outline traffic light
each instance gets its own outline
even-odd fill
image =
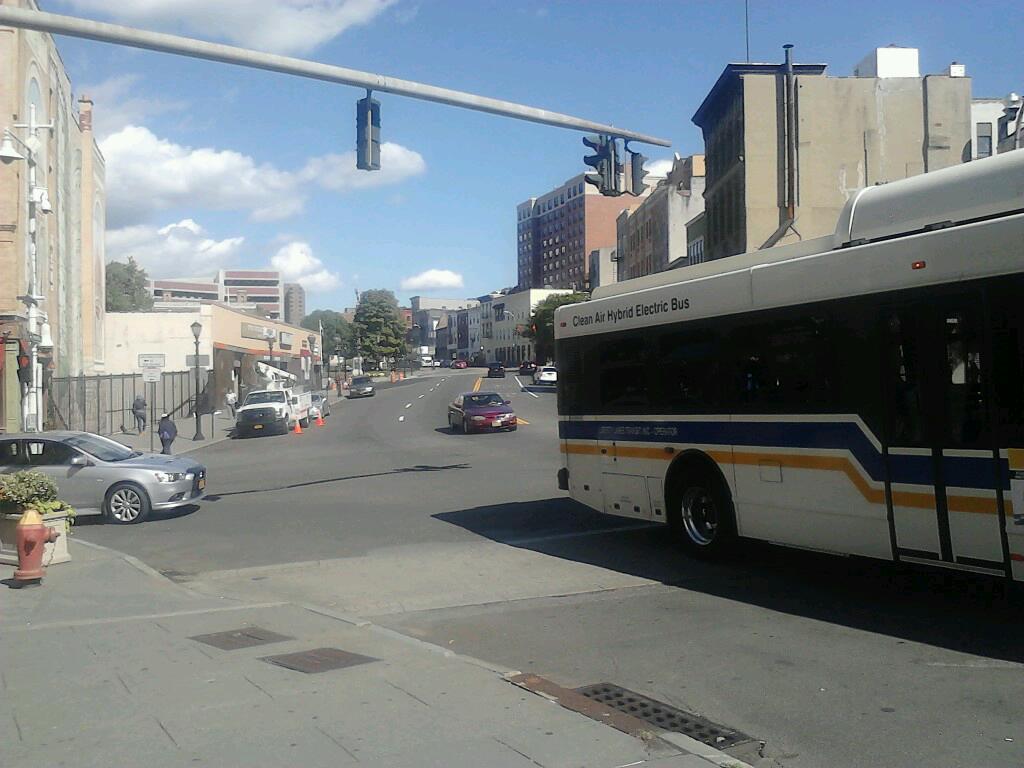
[[[358,100],[357,105],[357,170],[380,170],[380,129],[381,125],[380,110],[380,102],[368,95],[364,99]]]
[[[613,137],[602,135],[588,135],[583,138],[584,145],[594,150],[595,154],[583,157],[584,163],[594,168],[598,172],[585,174],[585,181],[594,186],[604,195],[616,196],[622,193],[619,183],[621,167],[618,161],[618,150],[616,142]]]
[[[630,150],[627,143],[623,146],[629,157],[629,166],[626,175],[627,190],[631,195],[638,196],[646,190],[647,186],[644,182],[646,173],[643,167],[648,158],[640,153]]]
[[[31,386],[33,377],[32,373],[31,358],[26,349],[24,342],[20,342],[17,358],[17,362],[18,366],[17,375],[19,382],[24,385]]]

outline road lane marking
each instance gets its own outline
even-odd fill
[[[514,376],[517,383],[520,387],[522,392],[524,392],[535,398],[539,399],[538,395],[526,389],[526,386],[519,380],[518,376]]]
[[[407,409],[411,407],[412,405],[411,401],[410,403],[407,403],[404,407]]]
[[[586,537],[660,527],[659,523],[637,523],[639,524],[626,525],[595,530],[571,532],[534,537],[506,540],[501,543],[513,546],[518,546],[557,540]]]
[[[520,424],[528,425],[531,423],[525,419],[521,417],[517,416],[517,423]]]
[[[418,399],[420,399],[424,398],[425,395],[424,394],[420,394],[419,396],[418,394]]]
[[[483,379],[480,377],[478,377],[475,382],[473,388],[472,392],[477,392],[479,391],[482,384]]]
[[[405,418],[405,416],[403,415],[398,417],[398,421],[400,422],[404,422]]]

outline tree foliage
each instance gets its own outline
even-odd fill
[[[361,355],[375,362],[398,360],[405,355],[407,350],[406,329],[399,312],[397,299],[391,291],[380,289],[361,292],[354,319],[355,345]]]
[[[106,310],[112,312],[133,312],[150,310],[153,305],[153,299],[146,290],[147,274],[130,256],[127,263],[111,262],[106,265],[105,293],[106,299]]]
[[[353,326],[338,312],[331,310],[315,310],[304,318],[300,324],[303,328],[314,331],[319,331],[321,322],[323,329],[323,345],[326,355],[340,354],[348,359],[355,355],[354,341],[355,337]]]
[[[554,313],[557,308],[563,305],[583,302],[589,300],[589,294],[582,292],[563,294],[553,294],[538,302],[532,314],[530,324],[521,334],[523,337],[534,340],[535,354],[538,362],[543,362],[554,358]]]

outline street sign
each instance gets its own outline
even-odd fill
[[[198,363],[196,355],[186,355],[186,367],[206,366],[207,368],[210,364],[210,360],[209,355],[203,354],[198,356]]]
[[[142,378],[143,382],[147,382],[156,383],[160,382],[162,371],[162,367],[152,366],[142,366]]]
[[[154,367],[162,368],[166,366],[165,354],[161,353],[156,353],[150,354],[140,353],[138,356],[138,364],[139,368]]]

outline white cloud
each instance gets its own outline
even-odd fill
[[[221,38],[238,45],[285,54],[306,53],[341,34],[350,27],[368,24],[397,0],[213,0],[133,0],[115,3],[110,0],[68,0],[72,6],[91,15],[103,16],[120,22],[168,31],[193,34],[207,38]]]
[[[226,210],[251,210],[264,212],[263,218],[273,218],[274,204],[287,199],[295,184],[292,176],[268,164],[258,164],[250,157],[234,151],[186,147],[158,137],[145,127],[129,126],[101,141],[101,149],[106,159],[108,216],[113,226],[136,223],[158,210],[184,206]],[[281,216],[295,213],[294,205],[285,205]]]
[[[294,241],[281,247],[271,259],[273,268],[281,271],[283,280],[287,282],[297,282],[310,292],[321,292],[336,289],[342,284],[339,276],[325,268],[321,260],[315,257],[308,243],[301,241]]]
[[[429,269],[416,275],[405,278],[401,281],[401,291],[428,291],[461,288],[463,287],[463,275],[450,270],[434,269]]]
[[[109,224],[115,228],[142,223],[157,211],[184,207],[248,211],[253,221],[270,221],[284,219],[302,211],[305,201],[304,190],[311,184],[336,192],[394,184],[425,171],[426,165],[421,155],[398,144],[382,144],[382,171],[368,172],[356,170],[354,153],[311,158],[300,171],[286,171],[235,151],[205,147],[193,148],[159,138],[145,127],[129,125],[103,140],[100,145],[106,161]]]
[[[182,110],[185,106],[184,102],[137,96],[132,93],[141,78],[136,74],[126,74],[113,77],[91,86],[83,86],[81,93],[94,101],[93,126],[95,134],[101,140],[129,125],[138,125],[155,116],[169,112]]]
[[[362,171],[356,168],[356,157],[354,151],[340,154],[329,154],[311,159],[301,173],[303,179],[315,182],[325,189],[336,191],[377,187],[398,183],[412,177],[423,173],[426,169],[426,163],[420,154],[399,144],[386,142],[381,144],[381,170],[372,172]]]
[[[644,169],[649,177],[666,177],[671,170],[674,162],[672,158],[662,158],[664,159],[651,160],[644,164]]]
[[[147,271],[150,278],[175,277],[186,275],[211,275],[235,260],[244,242],[244,237],[234,237],[218,240],[207,237],[204,229],[192,219],[185,219],[160,228],[141,224],[106,231],[106,253],[108,260],[125,262],[131,256]]]

